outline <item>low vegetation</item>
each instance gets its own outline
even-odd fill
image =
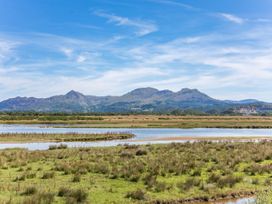
[[[129,203],[166,203],[204,201],[247,196],[251,196],[258,192],[267,192],[272,183],[271,173],[272,165],[272,143],[226,143],[197,142],[199,143],[170,144],[166,145],[124,146],[97,148],[57,148],[45,151],[30,151],[22,149],[9,149],[0,151],[0,176],[1,187],[0,200],[7,203]],[[266,195],[259,194],[258,199],[268,199]]]
[[[76,133],[54,133],[50,134],[46,133],[0,133],[0,142],[69,142],[78,141],[83,142],[90,141],[111,140],[128,139],[134,137],[134,135],[130,133],[124,132],[116,133],[112,133],[108,132],[108,133],[97,134],[91,133],[92,134]],[[59,146],[55,148],[65,148],[65,146]],[[55,146],[50,147],[53,149],[54,147]]]
[[[132,128],[177,128],[272,128],[272,116],[198,116],[162,115],[98,115],[82,114],[78,115],[74,114],[53,114],[31,113],[0,113],[0,124],[63,124],[58,126],[59,127],[76,127],[99,127]]]

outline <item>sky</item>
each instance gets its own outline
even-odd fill
[[[237,100],[251,98],[272,102],[272,0],[266,0],[156,0],[83,0],[71,1],[63,0],[0,0],[0,100],[18,96],[48,97],[54,95],[64,94],[70,90],[75,90],[88,95],[121,95],[136,88],[145,87],[153,87],[161,90],[166,89],[177,91],[183,88],[195,88],[217,99],[230,99]]]

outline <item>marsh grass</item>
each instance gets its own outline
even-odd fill
[[[225,198],[232,195],[236,197],[252,195],[255,191],[261,191],[271,187],[271,173],[269,169],[272,163],[272,143],[222,143],[201,142],[197,143],[171,144],[165,145],[125,146],[98,148],[78,148],[56,149],[52,151],[30,151],[23,149],[0,150],[1,188],[0,200],[8,201],[10,197],[19,203],[29,203],[42,197],[48,192],[54,195],[52,202],[48,195],[49,202],[68,203],[84,202],[89,203],[134,203],[140,201],[146,202],[181,201],[188,199],[208,200]],[[30,187],[36,187],[34,191]]]
[[[93,133],[89,134],[81,133],[57,133],[59,134],[53,133],[1,133],[0,136],[0,142],[53,142],[77,142],[75,141],[82,142],[92,141],[109,140],[113,140],[128,139],[134,137],[134,135],[130,133],[126,132],[115,133],[113,132],[107,132],[105,133],[97,134]],[[56,146],[51,146],[51,149],[63,149],[67,148],[67,146],[63,144],[62,145]]]
[[[104,127],[127,128],[131,127],[138,128],[152,128],[150,127],[159,128],[272,128],[272,116],[196,116],[188,115],[184,116],[172,115],[135,115],[131,114],[123,115],[110,115],[70,114],[64,114],[26,113],[0,113],[0,123],[9,124],[63,124],[67,127]],[[64,125],[59,125],[58,127],[62,127]]]

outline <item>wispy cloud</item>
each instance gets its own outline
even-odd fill
[[[5,61],[10,60],[8,59],[12,58],[12,54],[14,51],[16,47],[20,45],[20,42],[14,41],[7,39],[1,39],[0,37],[0,64],[4,62]]]
[[[158,29],[157,25],[151,22],[147,21],[130,19],[126,17],[122,17],[114,14],[111,14],[100,11],[98,11],[94,12],[95,15],[108,19],[108,21],[114,23],[118,26],[128,26],[136,28],[136,30],[135,34],[138,36],[144,36],[157,31]]]
[[[233,14],[227,13],[218,13],[214,11],[208,11],[208,10],[192,6],[193,5],[186,4],[179,2],[171,0],[148,0],[148,1],[156,3],[168,5],[172,6],[179,7],[189,10],[204,14],[204,15],[215,16],[213,17],[218,17],[218,16],[228,21],[238,24],[242,24],[246,22],[247,20],[248,19],[244,19]],[[259,22],[268,22],[267,19],[259,19]]]
[[[226,20],[237,24],[242,24],[247,20],[245,19],[244,19],[235,15],[227,13],[220,13],[218,14]]]
[[[161,4],[165,4],[175,6],[181,7],[185,9],[191,10],[195,10],[198,11],[202,10],[202,9],[192,6],[188,4],[183,3],[171,0],[148,0],[148,1]]]

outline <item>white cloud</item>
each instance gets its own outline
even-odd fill
[[[83,55],[79,55],[76,60],[78,63],[82,63],[86,61],[88,59]]]
[[[157,31],[158,29],[158,27],[153,23],[147,21],[137,20],[133,20],[126,17],[123,17],[112,14],[110,14],[103,12],[98,11],[94,13],[98,16],[106,18],[111,22],[115,23],[118,26],[128,26],[136,28],[138,30],[134,33],[139,37],[144,36]]]
[[[73,53],[73,49],[69,48],[61,48],[60,51],[64,53],[63,54],[67,57],[71,57]]]
[[[124,94],[128,89],[139,88],[135,86],[140,80],[146,81],[150,80],[146,76],[151,76],[156,77],[165,76],[165,73],[159,69],[153,68],[146,68],[132,67],[119,70],[109,70],[100,74],[96,75],[90,75],[78,77],[74,76],[50,76],[38,74],[29,75],[27,74],[23,75],[14,73],[12,77],[7,75],[5,76],[0,76],[0,85],[3,89],[0,90],[0,94],[7,89],[9,90],[9,93],[5,93],[10,97],[14,97],[14,94],[17,93],[22,96],[27,96],[44,97],[51,96],[55,94],[63,94],[73,89],[82,92],[86,94],[101,95],[101,96],[110,94],[115,95]],[[45,90],[44,88],[44,84],[48,84]],[[18,86],[20,88],[18,91]]]
[[[229,21],[237,24],[243,24],[246,20],[235,15],[227,13],[219,13],[220,16]]]

